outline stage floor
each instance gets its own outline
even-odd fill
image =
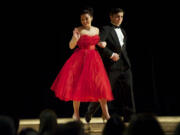
[[[157,117],[157,118],[166,134],[168,135],[172,135],[177,125],[180,121],[180,117],[174,116],[159,116],[161,117]],[[81,118],[81,120],[83,123],[85,128],[85,132],[87,132],[91,134],[92,135],[100,135],[104,126],[106,122],[106,120],[104,124],[103,121],[100,117],[93,117],[89,125],[86,123],[84,118]],[[20,122],[19,131],[23,128],[30,127],[34,128],[36,130],[40,129],[39,128],[39,123],[40,123],[39,119],[21,119]],[[66,123],[74,120],[71,118],[58,118],[58,124],[61,124]],[[128,123],[125,124],[128,125]],[[90,131],[89,129],[90,126]]]

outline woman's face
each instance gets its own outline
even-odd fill
[[[91,17],[88,13],[84,13],[86,14],[83,14],[80,16],[81,22],[84,27],[90,27],[91,25],[91,24],[93,17]]]

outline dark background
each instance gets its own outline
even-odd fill
[[[74,51],[68,48],[69,39],[71,39],[73,28],[80,25],[79,8],[88,5],[94,7],[94,18],[93,25],[99,27],[108,23],[109,19],[108,12],[111,7],[120,7],[124,9],[125,13],[124,20],[122,26],[126,31],[128,36],[128,51],[132,66],[134,86],[134,90],[137,112],[152,112],[158,115],[180,115],[180,100],[178,84],[178,45],[176,33],[177,31],[177,9],[174,3],[139,2],[123,1],[115,1],[111,0],[106,2],[98,1],[79,1],[60,3],[31,2],[21,3],[3,3],[2,18],[3,26],[2,24],[1,65],[1,80],[0,107],[0,113],[17,115],[21,118],[37,118],[43,109],[48,108],[55,110],[59,117],[71,117],[73,111],[72,102],[63,102],[56,98],[50,88],[51,85],[59,71],[65,62]],[[82,103],[80,110],[81,116],[84,116],[88,103]]]

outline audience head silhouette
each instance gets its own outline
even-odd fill
[[[116,115],[116,114],[112,115],[111,117],[107,122],[103,130],[103,135],[116,135],[118,132],[118,135],[122,135],[124,131],[125,127],[124,123],[120,117],[121,116]]]
[[[76,135],[84,135],[84,133],[83,124],[79,121],[71,121],[73,122],[69,122],[65,124],[61,125],[59,125],[55,134],[56,135],[73,135],[71,134]]]
[[[57,126],[57,116],[55,112],[53,110],[49,109],[47,109],[43,110],[40,114],[40,119],[39,134],[42,135],[49,135],[54,134]]]
[[[19,134],[20,135],[38,135],[38,132],[32,128],[25,128],[21,130]]]
[[[0,135],[16,135],[16,131],[15,124],[13,120],[13,119],[10,118],[10,117],[2,115],[1,117],[0,115]]]
[[[174,132],[174,135],[180,135],[180,124],[179,122]]]
[[[130,135],[156,135],[154,134],[159,135],[164,135],[164,133],[159,123],[153,114],[143,113],[142,114],[138,114],[133,116],[127,129],[127,134]]]

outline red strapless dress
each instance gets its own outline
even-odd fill
[[[78,41],[77,43],[78,47],[64,65],[57,76],[51,87],[51,90],[55,92],[56,98],[57,96],[60,100],[69,101],[93,102],[97,102],[100,99],[105,99],[109,101],[113,100],[113,97],[109,80],[106,72],[101,58],[98,52],[95,48],[95,45],[99,42],[99,38],[100,39],[98,35],[91,36],[87,35],[82,35]]]

